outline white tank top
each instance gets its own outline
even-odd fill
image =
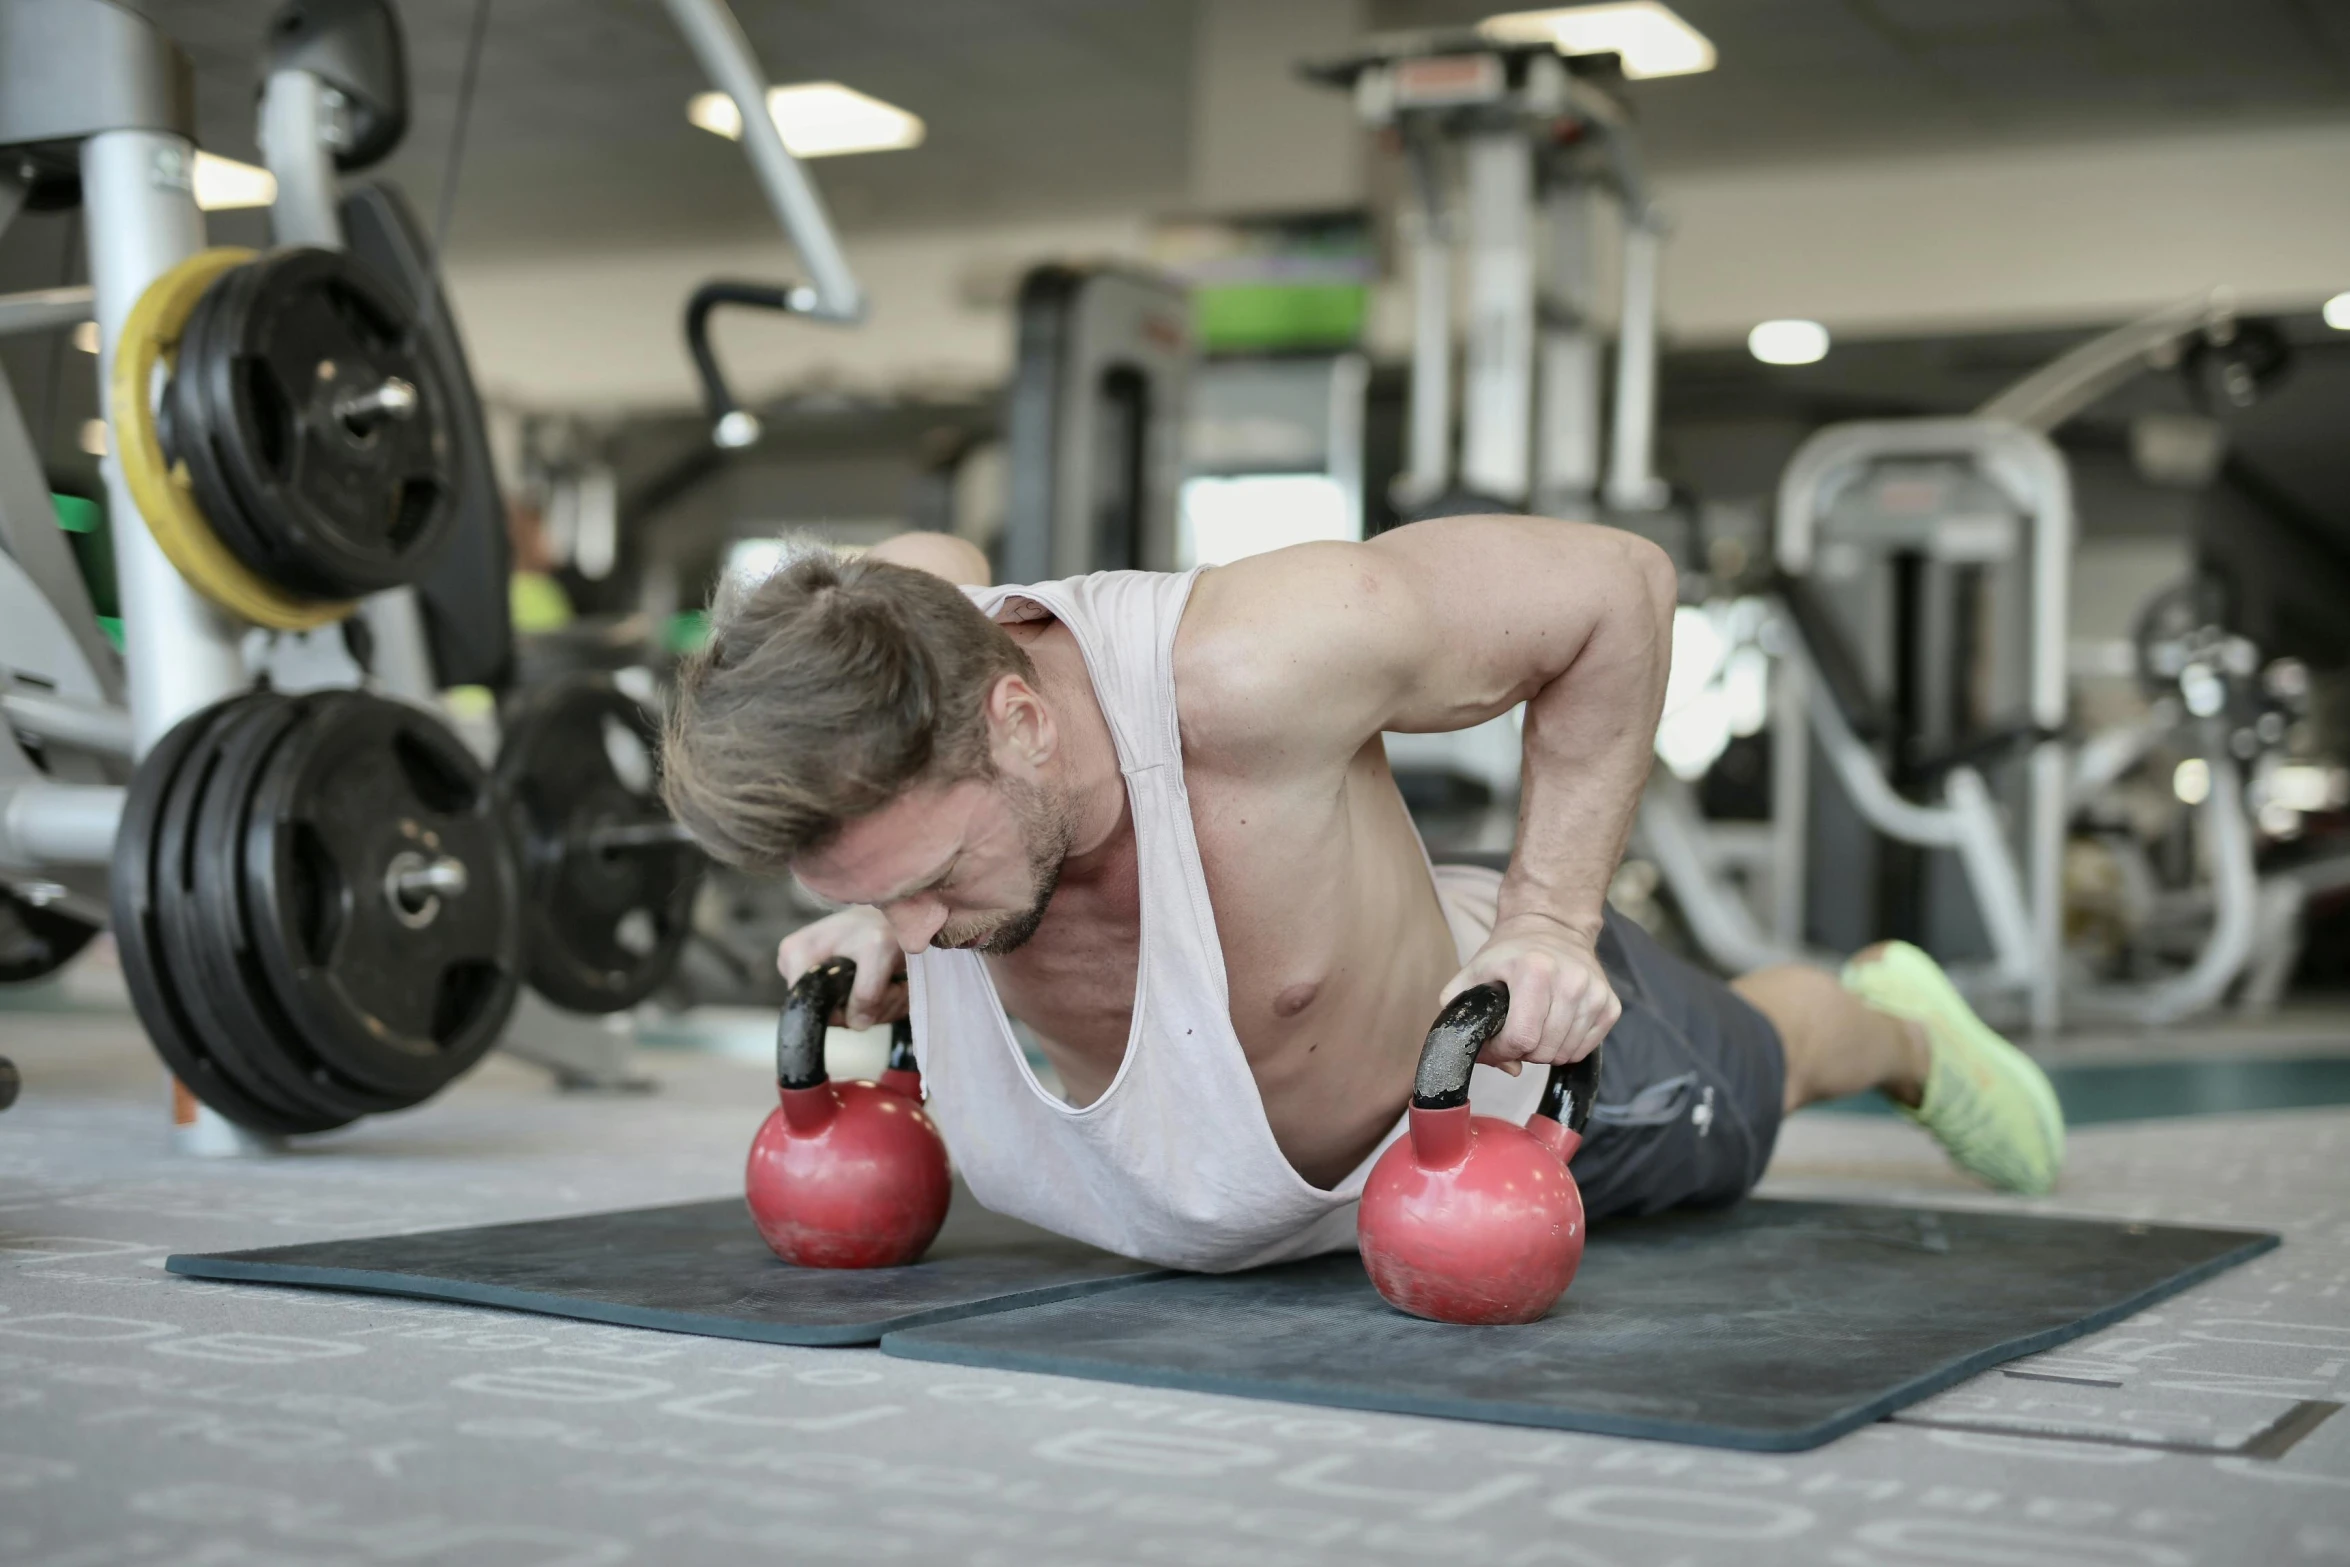
[[[1279,1149],[1230,1017],[1227,980],[1185,787],[1173,671],[1173,645],[1197,570],[1179,575],[1118,571],[1045,584],[966,590],[983,611],[1000,620],[1059,619],[1076,638],[1113,739],[1129,796],[1137,856],[1141,932],[1136,995],[1124,1057],[1112,1084],[1091,1104],[1077,1108],[1045,1091],[1026,1061],[979,953],[933,948],[908,960],[910,1007],[931,1113],[945,1134],[958,1172],[985,1206],[1085,1242],[1163,1266],[1216,1272],[1353,1247],[1357,1199],[1377,1150],[1333,1189],[1318,1189],[1299,1176]],[[1523,1120],[1540,1091],[1539,1072],[1513,1077],[1479,1066],[1470,1087],[1478,1111]],[[1447,905],[1463,960],[1483,935]]]

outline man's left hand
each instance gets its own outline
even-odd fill
[[[1478,1059],[1516,1075],[1522,1062],[1545,1066],[1582,1059],[1602,1043],[1620,1016],[1621,1006],[1589,939],[1563,923],[1541,916],[1518,916],[1499,922],[1484,946],[1444,989],[1439,1005],[1477,984],[1498,981],[1507,986],[1510,1004],[1507,1024],[1483,1048]]]

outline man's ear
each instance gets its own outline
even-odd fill
[[[1051,710],[1039,692],[1020,675],[1009,672],[999,677],[989,690],[985,704],[992,756],[999,770],[1012,771],[1028,777],[1041,771],[1058,752],[1058,733]]]

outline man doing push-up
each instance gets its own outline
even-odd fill
[[[2063,1122],[2044,1074],[1976,1018],[1926,954],[1897,942],[1860,953],[1839,977],[1787,965],[1720,982],[1666,952],[1604,903],[1646,775],[1667,672],[1675,575],[1660,550],[1620,530],[1515,516],[1419,522],[1364,543],[1303,545],[1188,574],[1118,573],[991,589],[978,551],[943,535],[905,535],[850,561],[812,551],[718,605],[708,646],[683,666],[665,745],[665,790],[677,817],[721,861],[799,881],[842,909],[786,939],[778,958],[787,979],[835,955],[857,961],[851,1026],[910,1015],[934,1114],[973,1193],[990,1208],[1158,1265],[1221,1271],[1353,1245],[1355,1203],[1373,1155],[1399,1130],[1425,1031],[1450,995],[1486,980],[1508,985],[1508,1025],[1486,1046],[1470,1090],[1478,1112],[1524,1121],[1548,1066],[1606,1045],[1592,1125],[1572,1167],[1592,1218],[1736,1200],[1760,1178],[1784,1113],[1822,1098],[1882,1090],[1993,1187],[2046,1192],[2062,1161]],[[1525,703],[1519,832],[1507,873],[1431,864],[1388,768],[1381,733],[1460,730]],[[1047,1092],[1012,1032],[1029,1027],[1063,1088]]]

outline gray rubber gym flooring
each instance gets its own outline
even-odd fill
[[[428,1303],[182,1280],[161,1273],[163,1255],[590,1211],[725,1195],[770,1092],[757,1063],[664,1052],[647,1057],[660,1093],[621,1098],[559,1097],[539,1073],[496,1059],[438,1102],[264,1161],[193,1161],[166,1153],[160,1078],[126,1013],[0,1010],[0,1048],[25,1068],[26,1099],[0,1119],[0,1560],[12,1564],[487,1564],[492,1567],[845,1560],[1011,1567],[1170,1562],[1180,1567],[1300,1567],[1402,1560],[1601,1567],[1721,1561],[1875,1567],[2152,1567],[2350,1559],[2350,1330],[2350,1109],[2324,1107],[2092,1124],[2076,1132],[2064,1187],[2033,1210],[2279,1230],[2284,1247],[2112,1329],[1984,1376],[1811,1453],[1761,1456],[1431,1419],[1364,1414],[908,1362],[861,1349],[804,1349],[685,1337]],[[1766,1189],[1775,1195],[2008,1207],[1968,1186],[1901,1122],[1815,1113],[1790,1124]]]

